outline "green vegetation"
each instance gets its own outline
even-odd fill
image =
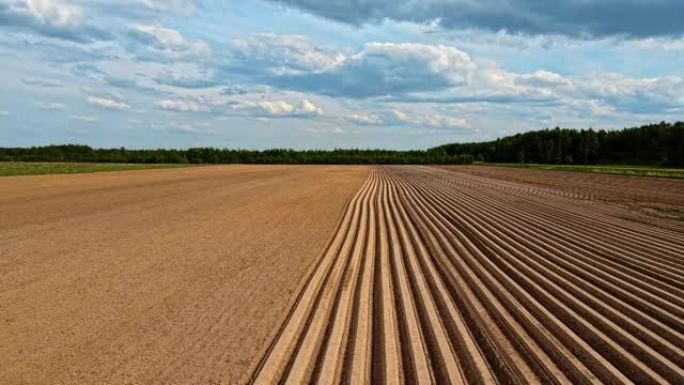
[[[601,173],[625,175],[664,177],[684,179],[684,169],[661,168],[618,165],[560,165],[538,164],[501,163],[500,163],[481,163],[481,165],[492,166],[497,166],[543,170],[564,171],[584,172],[593,173]]]
[[[615,164],[666,167],[684,167],[684,122],[671,123],[660,123],[615,131],[563,129],[557,128],[523,133],[487,142],[443,145],[431,151],[442,151],[448,154],[471,154],[477,161],[509,163],[524,163],[590,165],[602,164],[607,165]]]
[[[185,167],[188,165],[180,164],[127,164],[123,163],[119,164],[105,163],[62,163],[26,162],[0,162],[0,176],[36,175],[53,174],[64,174],[115,171],[150,169],[173,168]]]
[[[479,143],[448,144],[425,151],[406,151],[339,149],[330,151],[314,150],[271,149],[262,151],[210,148],[134,150],[124,148],[112,149],[96,149],[81,145],[59,145],[25,148],[0,148],[0,162],[80,162],[152,164],[470,164],[475,162],[561,165],[611,165],[616,164],[648,167],[626,169],[613,166],[594,168],[598,172],[614,172],[637,175],[664,175],[669,173],[657,167],[684,167],[684,121],[672,124],[663,122],[619,131],[562,129],[558,128],[524,133]],[[677,174],[676,170],[668,174]]]
[[[0,161],[65,162],[143,163],[150,164],[160,163],[181,164],[343,164],[468,164],[474,162],[471,155],[447,154],[443,151],[404,151],[340,149],[330,151],[314,150],[299,151],[288,149],[274,149],[261,151],[239,150],[211,148],[192,148],[187,150],[163,149],[151,150],[109,149],[96,149],[80,145],[61,145],[53,146],[22,148],[0,148]]]

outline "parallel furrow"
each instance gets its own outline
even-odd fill
[[[427,167],[377,167],[349,203],[329,244],[302,286],[302,290],[251,380],[255,384],[401,384],[494,384],[684,383],[684,234],[664,219],[661,227],[657,218],[637,219],[638,215],[609,204],[611,184],[595,192],[569,186],[562,190]],[[619,180],[614,188],[627,190],[636,197],[647,196],[677,201],[676,195],[654,190],[639,181],[630,189],[628,179]]]

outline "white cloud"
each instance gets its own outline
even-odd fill
[[[404,94],[412,92],[444,89],[467,83],[471,73],[478,67],[467,53],[450,46],[413,43],[384,43],[374,42],[366,44],[362,50],[354,54],[345,54],[316,46],[310,39],[299,36],[258,35],[250,38],[235,41],[232,59],[229,65],[236,71],[251,76],[275,87],[337,96],[358,98]]]
[[[210,111],[209,107],[200,104],[193,101],[186,101],[166,99],[155,102],[155,106],[161,109],[165,110],[169,110],[185,112],[208,112]]]
[[[551,72],[547,71],[539,70],[529,74],[523,74],[518,76],[516,80],[517,83],[520,84],[532,86],[541,87],[572,86],[572,82],[568,79],[556,73]]]
[[[256,103],[256,106],[260,108],[264,111],[270,115],[291,115],[295,113],[296,107],[288,102],[282,101],[261,101]]]
[[[380,116],[373,114],[358,114],[354,113],[354,114],[349,115],[347,119],[352,122],[357,124],[366,125],[380,125],[384,124],[384,120]]]
[[[198,20],[174,19],[160,12],[170,3],[162,0],[65,0],[33,2],[35,16],[23,5],[25,15],[55,33],[54,25],[96,25],[112,35],[111,41],[76,40],[62,41],[58,35],[45,35],[32,24],[30,29],[7,25],[3,5],[21,2],[0,0],[0,43],[7,56],[3,74],[9,79],[7,92],[31,97],[15,102],[46,110],[68,110],[67,114],[42,112],[44,121],[76,113],[71,119],[112,124],[93,107],[125,110],[134,108],[131,99],[147,103],[149,119],[159,121],[170,115],[159,110],[212,113],[173,115],[180,123],[191,118],[193,126],[219,115],[227,116],[233,128],[242,122],[271,119],[268,129],[337,126],[349,131],[369,132],[368,141],[389,126],[399,135],[424,131],[446,135],[470,130],[435,130],[439,128],[481,127],[505,134],[518,129],[579,122],[617,124],[631,120],[670,120],[680,118],[684,101],[684,78],[677,70],[678,58],[665,50],[678,50],[683,39],[658,38],[634,40],[620,38],[582,41],[563,36],[551,42],[543,36],[527,36],[503,31],[478,40],[464,41],[451,32],[421,36],[391,22],[376,28],[348,29],[344,26],[322,27],[318,24],[303,32],[306,36],[269,34],[245,35],[260,31],[284,29],[258,23],[219,36],[222,27],[211,18],[198,28]],[[602,73],[602,68],[629,68],[631,75]],[[617,67],[605,60],[623,54],[626,62]],[[179,0],[174,7],[192,9],[197,2]],[[78,10],[59,13],[53,6],[72,5]],[[350,34],[331,41],[326,34],[346,31]],[[588,62],[578,66],[564,59],[575,56]],[[126,89],[127,99],[111,95],[114,89]],[[10,104],[5,106],[15,118],[22,109]],[[550,45],[547,59],[536,55],[545,45]],[[78,99],[93,106],[76,112]],[[506,66],[487,59],[505,57]],[[662,67],[652,64],[661,57],[666,58]],[[642,64],[634,61],[642,54],[646,59]],[[84,30],[79,27],[68,27],[74,33]],[[221,41],[213,50],[206,44]],[[595,63],[596,73],[586,70]],[[513,44],[519,52],[505,48]],[[656,51],[657,56],[639,51]],[[248,36],[227,42],[235,36]],[[600,50],[602,56],[589,56]],[[556,61],[546,60],[559,54]]]
[[[100,121],[101,120],[97,117],[93,116],[81,115],[73,115],[69,116],[70,119],[86,123],[96,123]]]
[[[0,117],[6,117],[10,115],[9,111],[4,110],[0,110]]]
[[[397,119],[401,121],[406,122],[410,121],[410,116],[403,112],[404,111],[394,109],[392,112],[396,118]]]
[[[78,24],[82,17],[82,9],[67,2],[60,0],[24,0],[19,2],[24,3],[28,12],[43,23],[53,23],[61,26]]]
[[[130,34],[140,43],[145,45],[138,53],[149,59],[149,55],[144,54],[159,55],[168,58],[175,59],[205,57],[209,55],[211,51],[210,47],[202,41],[194,41],[186,39],[181,33],[175,30],[157,25],[145,25],[140,24],[130,26]]]
[[[70,2],[62,0],[1,0],[0,5],[12,14],[16,16],[23,16],[33,19],[35,22],[46,25],[63,26],[69,26],[77,24],[81,21],[83,14],[82,9],[74,5]]]
[[[211,85],[214,78],[215,78],[216,72],[213,68],[209,68],[193,63],[184,63],[180,62],[178,63],[166,64],[159,73],[153,75],[154,80],[161,84],[167,84],[180,87],[194,87]]]
[[[684,36],[678,38],[662,37],[654,37],[639,39],[630,39],[623,42],[624,47],[629,50],[640,51],[650,51],[654,52],[661,51],[684,51]]]
[[[236,63],[241,63],[249,69],[261,68],[275,75],[291,75],[307,73],[317,73],[329,70],[341,64],[345,59],[344,55],[319,46],[307,37],[296,35],[279,35],[266,33],[244,38],[236,39],[232,41],[233,55],[232,60]]]
[[[324,113],[322,108],[316,105],[310,101],[306,99],[303,99],[300,106],[298,110],[301,114],[322,115]]]
[[[107,109],[120,110],[125,110],[130,109],[130,106],[125,103],[121,101],[109,98],[95,96],[91,96],[86,100],[91,104],[103,108]]]
[[[59,80],[56,79],[42,78],[26,76],[21,78],[22,83],[33,86],[38,86],[50,88],[61,87],[63,83]]]
[[[267,100],[249,101],[250,100],[239,102],[231,107],[234,111],[243,113],[247,115],[277,117],[304,116],[315,116],[324,114],[323,108],[304,98],[302,101],[296,104],[283,100],[277,100],[271,101]]]
[[[244,68],[237,67],[237,71],[256,81],[278,88],[345,98],[363,99],[377,97],[387,101],[429,101],[437,103],[479,102],[501,105],[507,103],[528,104],[547,103],[604,116],[615,113],[618,104],[637,106],[638,99],[660,103],[664,109],[674,103],[684,100],[681,77],[646,79],[619,77],[598,73],[581,76],[567,76],[556,72],[541,69],[528,73],[518,73],[499,68],[494,61],[472,59],[469,54],[453,46],[412,43],[368,43],[356,54],[345,54],[317,45],[308,38],[295,36],[258,35],[253,37],[236,41],[234,56],[244,64]],[[425,114],[412,119],[418,124],[430,126],[461,126],[465,124],[460,118],[447,118]],[[595,100],[594,104],[572,102],[587,97]],[[291,114],[282,106],[265,108],[280,110],[278,114]],[[348,120],[362,123],[364,119],[360,116]],[[501,37],[511,37],[506,32]]]
[[[64,110],[66,109],[66,105],[62,104],[63,103],[51,102],[41,102],[36,104],[42,109],[49,110]]]
[[[399,69],[399,72],[391,72],[385,75],[389,77],[398,77],[394,80],[400,80],[399,76],[411,75],[407,70],[412,66],[417,74],[427,73],[442,76],[454,85],[466,82],[469,72],[475,69],[476,65],[468,54],[452,46],[440,45],[432,45],[413,43],[370,43],[365,46],[364,50],[352,58],[354,65],[374,65],[382,62],[382,70],[392,70],[393,68],[384,68],[385,61],[394,66],[394,70]]]
[[[465,119],[453,116],[449,116],[438,114],[410,114],[398,109],[393,109],[391,112],[397,121],[407,124],[431,128],[463,128],[467,126],[467,122]]]
[[[652,103],[656,102],[666,106],[671,105],[684,104],[684,77],[678,76],[668,76],[649,78],[632,78],[619,74],[611,73],[613,74],[601,74],[583,78],[579,86],[579,91],[578,95],[587,95],[597,98],[602,98],[607,101],[618,103],[631,102],[643,103],[648,102]]]
[[[111,36],[106,30],[90,24],[86,14],[86,8],[91,5],[77,1],[57,0],[0,0],[0,24],[14,28],[28,31],[41,35],[67,40],[84,42],[107,38]]]
[[[564,105],[568,106],[574,109],[579,111],[583,111],[590,116],[596,116],[600,117],[613,116],[617,115],[617,111],[614,107],[607,104],[603,102],[595,100],[587,100],[571,98],[564,100]]]

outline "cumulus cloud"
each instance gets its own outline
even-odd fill
[[[50,0],[0,0],[0,25],[18,30],[32,32],[39,35],[78,42],[91,42],[114,39],[117,34],[104,24],[110,25],[113,19],[126,20],[147,20],[168,14],[175,15],[189,15],[197,9],[199,0]],[[109,22],[102,22],[109,18]]]
[[[175,114],[174,121],[192,120],[193,128],[204,120],[222,116],[232,121],[280,119],[277,126],[310,128],[307,118],[326,130],[353,125],[355,131],[381,132],[382,126],[414,133],[425,129],[435,136],[467,131],[482,124],[501,128],[501,134],[528,124],[559,124],[560,118],[573,117],[569,122],[621,122],[635,117],[662,120],[681,114],[684,103],[684,82],[676,53],[684,49],[682,35],[651,35],[628,31],[613,36],[589,17],[586,25],[572,29],[574,13],[570,12],[566,20],[554,19],[556,11],[546,15],[547,4],[532,6],[536,1],[475,2],[468,0],[359,0],[325,2],[326,9],[315,10],[319,0],[282,1],[322,15],[356,25],[390,19],[403,22],[384,22],[379,27],[355,29],[318,20],[304,36],[257,32],[293,30],[279,26],[262,25],[260,16],[239,32],[205,16],[217,10],[215,2],[202,3],[203,10],[194,21],[168,16],[191,15],[201,2],[189,0],[0,0],[0,44],[9,57],[5,70],[11,87],[20,81],[18,93],[54,102],[23,101],[35,109],[62,110],[84,101],[92,106],[83,114],[70,116],[73,121],[94,122],[108,114],[95,109],[127,110],[133,108],[113,90],[126,88],[126,94],[151,106],[149,120],[167,116],[162,110],[207,113],[203,114]],[[593,73],[562,58],[576,57],[597,64]],[[574,0],[577,9],[618,0]],[[600,72],[607,68],[630,68],[631,75]],[[284,22],[300,21],[301,15],[289,12]],[[270,12],[279,7],[247,7],[243,9]],[[635,62],[646,51],[657,53],[642,62]],[[67,116],[76,110],[61,114],[43,112],[47,121],[56,115]],[[612,57],[623,55],[626,63],[612,64]],[[10,119],[17,118],[13,104],[4,107],[13,111]],[[338,32],[335,39],[316,37]],[[493,60],[507,55],[504,66]],[[634,8],[631,0],[618,9]],[[663,66],[651,65],[662,56]],[[654,9],[669,0],[657,0]],[[587,39],[586,33],[604,36]],[[536,55],[545,49],[549,58]],[[600,57],[589,56],[600,50]],[[567,8],[568,0],[558,6]]]
[[[301,61],[297,63],[296,70],[275,70],[285,68],[278,58],[268,76],[257,76],[261,81],[278,87],[311,92],[334,96],[344,96],[358,98],[401,94],[410,92],[443,89],[465,83],[470,73],[476,66],[468,54],[453,47],[441,45],[431,45],[412,43],[369,43],[358,53],[346,56],[341,54],[329,55],[325,65],[313,66],[313,62],[320,64],[322,61]],[[254,61],[260,62],[264,60],[259,51],[254,52],[244,48],[241,52],[244,61],[249,62],[254,54]],[[303,50],[298,56],[306,57],[313,52]],[[269,39],[260,43],[267,45],[275,42]],[[308,47],[315,52],[321,52],[317,47]]]
[[[310,101],[306,99],[305,99],[303,100],[302,100],[301,104],[298,110],[301,114],[322,115],[324,113],[322,108],[316,105]]]
[[[21,5],[25,6],[25,11],[43,23],[53,23],[57,25],[72,25],[77,24],[81,21],[82,13],[81,9],[66,2],[57,0],[24,0],[22,1],[11,1],[16,9],[22,9]]]
[[[297,104],[283,100],[275,100],[271,101],[267,100],[252,101],[246,100],[232,105],[232,109],[237,112],[253,116],[284,117],[299,117],[323,115],[324,113],[323,109],[307,99],[304,99]]]
[[[663,113],[670,108],[684,105],[684,76],[668,76],[649,78],[631,78],[621,74],[609,73],[583,78],[578,87],[577,94],[585,97],[599,100],[624,110],[646,113]]]
[[[6,117],[10,115],[9,111],[4,110],[0,110],[0,117]]]
[[[664,112],[682,101],[682,78],[676,76],[647,79],[620,77],[597,73],[580,76],[569,76],[547,70],[538,70],[527,73],[518,73],[499,68],[494,62],[474,59],[467,53],[455,47],[442,44],[396,43],[367,43],[359,52],[341,52],[316,44],[310,39],[299,36],[279,36],[262,34],[232,42],[228,66],[216,70],[188,63],[185,68],[152,77],[160,83],[183,87],[222,85],[227,77],[239,76],[245,82],[282,90],[353,99],[373,99],[380,102],[455,103],[485,103],[499,105],[513,104],[533,106],[556,106],[606,116],[620,110],[637,110],[651,113]],[[266,101],[236,102],[237,109],[267,116],[291,116],[304,111],[314,115],[319,114],[308,106],[282,100]],[[435,127],[462,126],[465,122],[460,118],[451,120],[427,113],[413,116],[406,123]],[[357,124],[376,125],[380,121],[403,122],[395,114],[376,116],[361,113],[344,119]],[[577,99],[594,100],[593,104],[573,102]],[[213,105],[211,101],[199,99],[199,105]]]
[[[267,33],[244,38],[236,39],[232,42],[232,65],[240,67],[244,70],[261,71],[263,70],[274,75],[295,75],[305,73],[317,73],[329,70],[341,64],[345,58],[342,54],[317,45],[307,37],[296,35],[279,35]]]
[[[270,0],[289,5],[327,18],[356,25],[383,21],[387,19],[422,23],[435,22],[442,27],[451,29],[476,28],[498,31],[504,30],[529,34],[561,34],[577,36],[592,35],[596,36],[621,35],[640,37],[669,35],[674,36],[684,34],[684,24],[680,21],[684,11],[684,2],[676,0],[640,1],[599,0],[578,1],[574,0],[511,0],[507,1],[493,0],[421,0],[353,0],[332,2],[324,0]]]
[[[18,29],[31,31],[43,35],[76,41],[91,41],[97,39],[107,39],[112,36],[106,31],[85,21],[84,9],[74,1],[60,0],[0,0],[0,25],[6,26]]]
[[[155,102],[155,106],[159,108],[164,110],[168,110],[186,112],[208,112],[211,110],[208,106],[200,104],[196,102],[192,101],[174,100],[167,99]]]
[[[134,25],[129,28],[129,35],[140,44],[133,47],[141,57],[145,59],[163,58],[168,59],[185,59],[201,57],[209,55],[211,50],[207,44],[201,41],[188,40],[178,31],[158,25]]]
[[[87,100],[90,104],[98,107],[106,109],[119,110],[125,110],[130,109],[130,106],[123,102],[119,100],[104,97],[94,96],[90,96]]]

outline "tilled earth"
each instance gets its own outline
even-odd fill
[[[252,382],[258,384],[396,384],[400,383],[475,384],[684,383],[684,223],[678,213],[684,212],[684,181],[663,179],[480,167],[325,167],[233,166],[196,169],[131,172],[60,177],[0,178],[0,383],[135,384],[226,384]]]
[[[625,199],[650,200],[654,203],[681,204],[682,182],[591,176],[593,189],[572,182],[577,175],[558,173],[548,177],[563,182],[540,187],[539,182],[506,177],[506,168],[482,177],[474,168],[387,167],[375,169],[350,205],[337,232],[253,379],[256,384],[348,383],[525,384],[551,383],[564,384],[599,383],[684,384],[684,236],[680,222],[651,216],[611,202]]]
[[[303,280],[327,243],[347,202],[367,178],[368,168],[358,167],[221,166],[184,169],[0,178],[0,384],[227,384],[245,382],[280,325]]]

